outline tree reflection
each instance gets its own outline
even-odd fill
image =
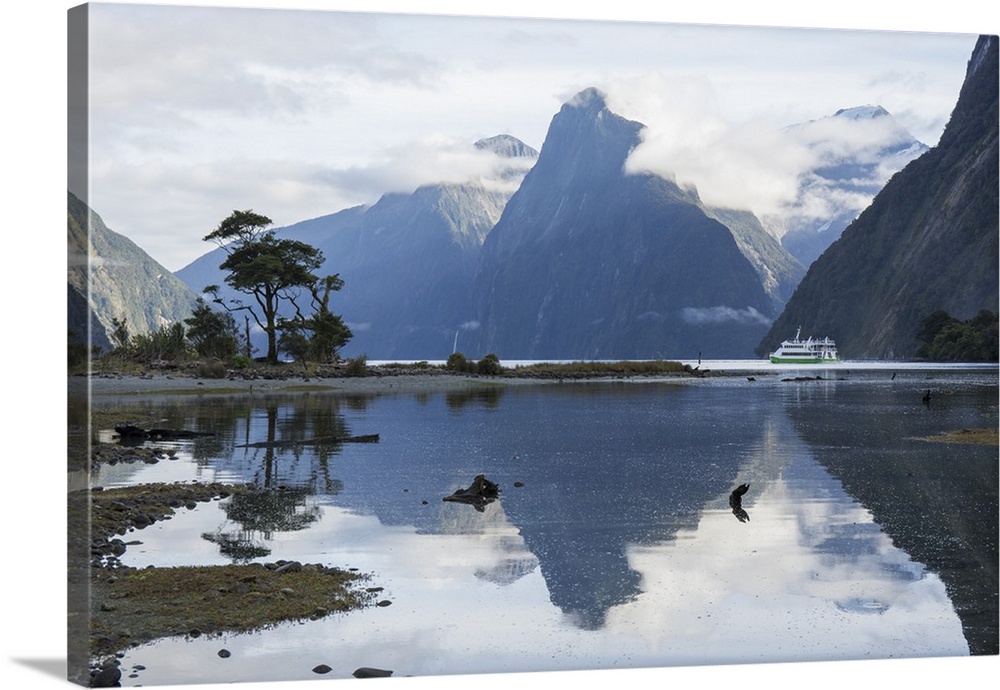
[[[448,392],[445,395],[445,401],[448,408],[455,412],[462,411],[469,403],[478,403],[487,409],[496,409],[504,391],[502,387],[496,386]]]
[[[307,506],[307,499],[310,494],[309,489],[280,487],[233,494],[228,504],[223,508],[229,521],[239,524],[239,529],[202,534],[203,538],[219,545],[220,552],[236,561],[246,561],[268,555],[271,551],[264,543],[272,539],[275,533],[300,531],[307,528],[318,520],[322,513],[318,505]]]

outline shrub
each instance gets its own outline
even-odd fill
[[[187,337],[198,354],[204,357],[215,357],[224,359],[237,353],[240,345],[238,330],[236,323],[231,314],[214,310],[205,302],[203,298],[199,297],[192,315],[183,321],[188,326]]]
[[[497,355],[490,353],[483,357],[477,364],[477,372],[480,374],[494,376],[502,374],[503,370]]]
[[[214,360],[200,362],[196,368],[196,376],[200,378],[217,379],[226,378],[228,373],[226,368],[222,361]]]
[[[252,368],[253,364],[252,359],[244,355],[236,355],[231,358],[231,365],[234,369],[243,370]]]
[[[137,334],[132,336],[128,351],[129,357],[134,361],[149,363],[156,361],[176,361],[187,354],[187,346],[184,327],[179,323],[175,323],[168,328],[162,327],[147,334]]]
[[[368,374],[367,357],[365,354],[361,354],[356,357],[348,360],[347,361],[345,372],[346,371],[347,376],[358,377],[366,376]]]
[[[476,369],[475,365],[467,360],[464,354],[459,352],[455,352],[448,357],[445,366],[447,370],[462,373],[473,373]]]

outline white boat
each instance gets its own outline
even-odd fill
[[[840,361],[834,341],[826,337],[819,339],[809,338],[805,340],[800,339],[801,326],[793,339],[783,341],[778,349],[770,354],[770,362],[778,364],[802,364],[835,363]]]

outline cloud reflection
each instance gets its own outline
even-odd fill
[[[676,541],[629,549],[629,564],[642,574],[642,596],[609,612],[608,629],[641,637],[650,650],[674,650],[692,663],[857,659],[904,655],[924,656],[969,654],[961,627],[941,580],[910,559],[873,522],[870,513],[837,488],[828,499],[810,499],[791,481],[781,478],[763,488],[754,505],[754,521],[736,530],[727,510],[707,510],[696,529],[678,533]]]

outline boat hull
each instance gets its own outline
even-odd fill
[[[770,358],[771,363],[778,364],[831,364],[840,363],[839,359],[827,359],[816,357],[809,357],[779,356],[771,355]]]

